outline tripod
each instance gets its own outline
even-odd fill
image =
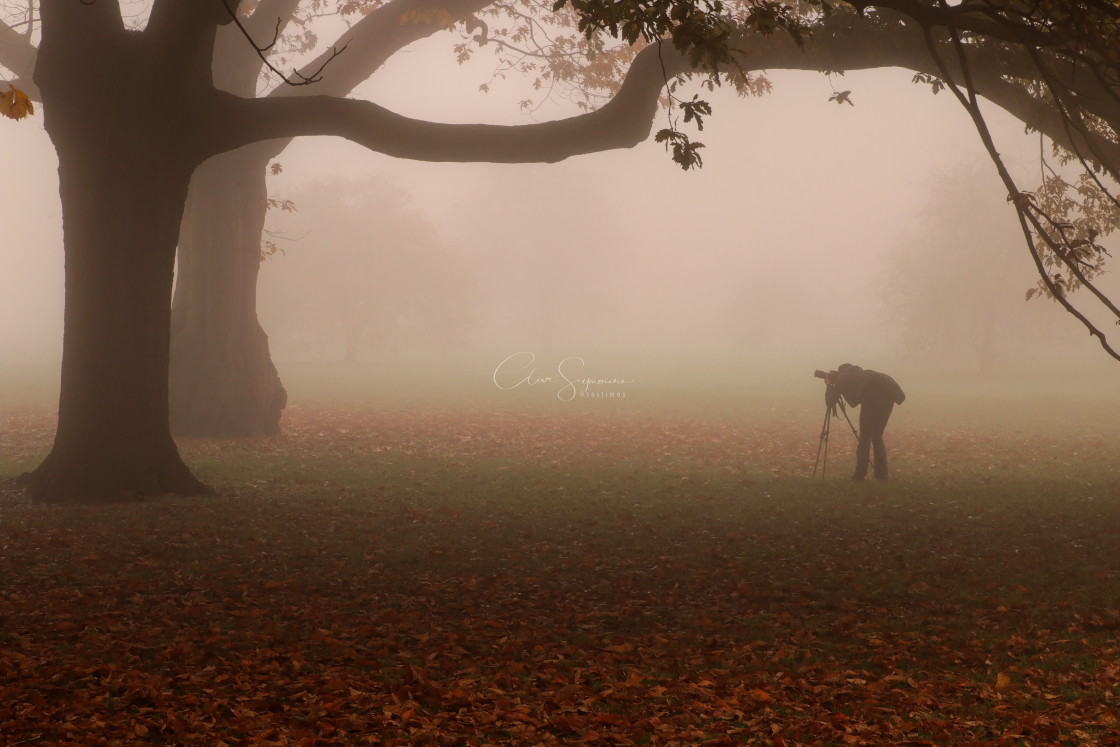
[[[827,405],[825,413],[816,460],[814,464],[813,477],[816,477],[818,464],[820,465],[821,477],[825,477],[826,474],[831,417],[835,416],[835,408]],[[837,400],[840,410],[858,442],[859,434],[850,419],[842,400]]]

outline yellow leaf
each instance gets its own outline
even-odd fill
[[[994,689],[998,692],[1003,692],[1010,689],[1012,682],[1011,677],[1004,673],[999,673],[998,672]]]
[[[0,92],[0,113],[9,118],[18,120],[26,117],[34,112],[34,107],[31,101],[23,91],[10,86],[8,91]]]

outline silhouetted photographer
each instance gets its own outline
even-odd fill
[[[825,398],[826,404],[825,429],[822,433],[822,440],[827,441],[827,425],[829,418],[837,416],[837,405],[843,410],[845,402],[852,407],[860,407],[858,439],[855,471],[852,476],[852,480],[863,480],[867,475],[872,447],[874,448],[874,475],[876,479],[887,480],[889,475],[886,449],[883,436],[894,406],[904,402],[905,394],[896,381],[888,375],[846,363],[840,365],[837,370],[828,372],[816,371],[815,376],[824,379],[826,384]]]

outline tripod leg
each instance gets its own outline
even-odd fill
[[[818,449],[813,471],[813,477],[816,477],[817,469],[821,459],[822,449],[824,450],[825,458],[825,462],[827,462],[827,445],[829,433],[829,429],[830,421],[829,416],[830,414],[826,406],[825,418],[822,427]],[[824,476],[824,472],[822,468],[822,477]]]
[[[823,457],[821,473],[822,478],[826,477],[829,441],[828,437],[828,433],[830,425],[830,421],[828,418],[828,414],[826,411],[826,422],[824,446],[824,457]]]

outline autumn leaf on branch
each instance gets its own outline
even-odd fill
[[[912,82],[916,84],[922,84],[929,85],[933,94],[936,94],[945,89],[944,81],[932,75],[924,73],[917,73],[912,77]]]
[[[27,95],[19,89],[9,86],[8,90],[0,93],[0,113],[9,118],[17,120],[23,119],[35,112],[33,104]]]
[[[285,253],[282,248],[273,241],[269,239],[264,239],[261,244],[259,261],[263,263],[265,261],[270,257],[276,255],[277,253],[281,254]]]
[[[686,134],[674,129],[667,128],[659,131],[655,136],[655,142],[664,143],[667,149],[672,148],[672,159],[686,171],[693,168],[698,168],[702,166],[702,158],[697,150],[704,147],[703,143],[691,141]]]
[[[296,210],[295,204],[293,200],[268,197],[266,201],[266,210],[278,209],[284,212],[295,212]]]
[[[704,129],[703,122],[703,116],[711,115],[712,111],[711,105],[707,102],[703,100],[699,100],[697,95],[694,95],[693,100],[680,102],[679,107],[684,112],[684,123],[695,121],[698,129],[702,131]]]
[[[285,213],[293,213],[297,211],[295,202],[290,199],[284,199],[268,196],[265,202],[265,211],[279,210]],[[260,262],[264,262],[270,257],[280,254],[285,254],[284,250],[274,241],[269,238],[262,238],[260,250]],[[276,238],[289,238],[265,228],[263,232],[265,236]],[[278,163],[274,163],[269,167],[274,175],[281,172],[283,167]]]

